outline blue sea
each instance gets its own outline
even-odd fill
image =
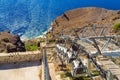
[[[26,39],[34,38],[40,35],[44,32],[49,28],[51,23],[54,19],[62,14],[66,11],[77,8],[88,7],[99,7],[109,9],[116,10],[120,10],[120,0],[0,0],[0,31],[8,30],[13,33],[21,36],[21,38],[28,38]]]

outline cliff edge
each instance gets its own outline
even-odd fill
[[[86,26],[89,26],[95,24],[97,26],[105,26],[110,28],[111,30],[113,26],[116,23],[120,22],[120,11],[118,10],[109,10],[102,8],[90,7],[86,7],[88,8],[80,8],[72,10],[66,12],[62,15],[56,18],[51,25],[53,29],[53,32],[54,36],[57,36],[61,34],[62,31],[64,33],[62,34],[70,35],[72,34],[71,30],[74,28],[78,28]]]

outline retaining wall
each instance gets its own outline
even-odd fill
[[[0,53],[0,64],[9,63],[15,63],[19,62],[32,61],[37,61],[42,59],[42,53],[39,51],[32,51],[30,52],[24,52],[10,53]]]

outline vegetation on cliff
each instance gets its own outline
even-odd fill
[[[25,47],[26,51],[34,51],[38,50],[40,46],[40,42],[35,40],[29,40],[25,42]]]
[[[26,50],[29,51],[33,51],[38,50],[38,47],[36,45],[32,45],[26,44],[25,47]]]
[[[119,34],[120,36],[120,23],[115,23],[117,24],[114,24],[113,28],[115,33]]]

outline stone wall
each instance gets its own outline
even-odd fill
[[[24,52],[10,53],[0,53],[0,64],[9,63],[15,63],[19,62],[32,61],[37,61],[42,59],[42,53],[39,51],[32,51],[30,52]]]

